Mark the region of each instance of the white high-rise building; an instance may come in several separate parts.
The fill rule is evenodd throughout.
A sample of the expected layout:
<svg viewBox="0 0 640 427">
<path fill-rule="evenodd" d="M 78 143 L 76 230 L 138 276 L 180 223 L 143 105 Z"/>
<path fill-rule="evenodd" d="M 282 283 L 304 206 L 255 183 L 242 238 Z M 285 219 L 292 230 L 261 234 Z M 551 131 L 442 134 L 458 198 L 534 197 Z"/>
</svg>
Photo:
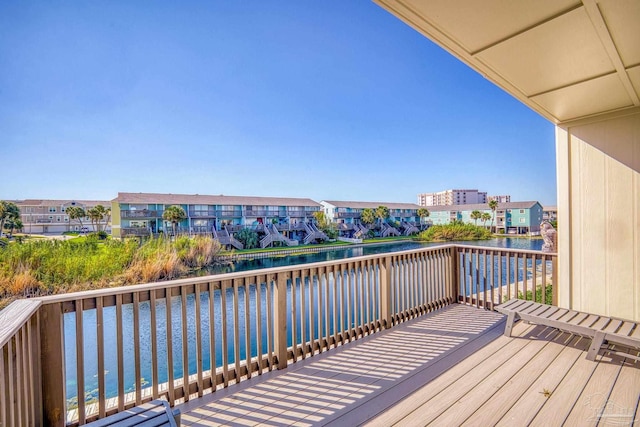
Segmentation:
<svg viewBox="0 0 640 427">
<path fill-rule="evenodd" d="M 487 192 L 480 192 L 476 189 L 452 189 L 439 192 L 431 193 L 422 193 L 418 195 L 418 205 L 423 206 L 460 205 L 465 204 L 472 204 L 487 203 Z"/>
<path fill-rule="evenodd" d="M 501 203 L 507 203 L 511 200 L 509 195 L 487 196 L 487 192 L 482 192 L 475 189 L 453 189 L 431 193 L 424 193 L 418 194 L 417 201 L 419 206 L 442 206 L 455 205 L 478 204 L 488 203 L 488 201 L 494 199 Z"/>
</svg>

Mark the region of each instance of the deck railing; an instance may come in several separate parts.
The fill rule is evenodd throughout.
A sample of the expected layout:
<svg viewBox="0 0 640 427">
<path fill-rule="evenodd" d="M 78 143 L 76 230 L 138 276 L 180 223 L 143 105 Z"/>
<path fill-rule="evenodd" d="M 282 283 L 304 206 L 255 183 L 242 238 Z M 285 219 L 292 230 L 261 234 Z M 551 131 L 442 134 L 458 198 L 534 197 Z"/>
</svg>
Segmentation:
<svg viewBox="0 0 640 427">
<path fill-rule="evenodd" d="M 351 258 L 335 261 L 251 271 L 60 295 L 17 301 L 0 313 L 0 425 L 80 425 L 156 398 L 164 398 L 174 405 L 275 369 L 284 369 L 289 365 L 454 302 L 459 302 L 488 308 L 519 291 L 525 298 L 535 283 L 540 282 L 544 294 L 548 273 L 555 271 L 555 255 L 540 252 L 453 245 L 445 245 L 407 251 Z M 550 283 L 555 287 L 555 275 L 550 274 Z"/>
</svg>

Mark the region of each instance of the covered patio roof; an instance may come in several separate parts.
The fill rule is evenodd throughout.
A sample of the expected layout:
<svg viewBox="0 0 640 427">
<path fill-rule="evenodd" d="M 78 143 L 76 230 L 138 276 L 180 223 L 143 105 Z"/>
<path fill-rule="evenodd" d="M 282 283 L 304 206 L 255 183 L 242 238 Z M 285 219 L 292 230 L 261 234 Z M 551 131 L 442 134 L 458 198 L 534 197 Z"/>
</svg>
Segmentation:
<svg viewBox="0 0 640 427">
<path fill-rule="evenodd" d="M 473 0 L 373 0 L 555 124 L 560 125 L 601 115 L 640 112 L 640 0 L 541 0 L 537 1 Z"/>
</svg>

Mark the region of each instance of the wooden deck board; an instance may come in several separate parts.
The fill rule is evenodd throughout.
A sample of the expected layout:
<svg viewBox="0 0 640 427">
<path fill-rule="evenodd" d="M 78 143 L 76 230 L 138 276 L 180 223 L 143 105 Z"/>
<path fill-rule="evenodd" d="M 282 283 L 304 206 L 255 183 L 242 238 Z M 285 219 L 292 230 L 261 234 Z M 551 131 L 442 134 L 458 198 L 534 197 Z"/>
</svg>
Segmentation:
<svg viewBox="0 0 640 427">
<path fill-rule="evenodd" d="M 607 401 L 621 370 L 621 358 L 615 355 L 616 363 L 598 363 L 589 381 L 583 389 L 581 394 L 576 401 L 565 422 L 568 425 L 579 425 L 584 426 L 597 425 L 598 421 L 597 414 L 599 409 Z M 597 359 L 602 360 L 602 356 Z"/>
<path fill-rule="evenodd" d="M 588 350 L 589 346 L 589 340 L 581 337 L 575 337 L 572 342 L 565 346 L 560 354 L 535 381 L 531 386 L 520 395 L 518 401 L 499 419 L 491 420 L 490 423 L 499 426 L 506 427 L 510 427 L 517 424 L 524 425 L 529 425 L 541 408 L 546 404 L 578 359 L 584 357 L 584 352 Z M 477 412 L 483 412 L 482 408 L 478 408 Z"/>
<path fill-rule="evenodd" d="M 359 425 L 378 426 L 401 425 L 504 425 L 596 425 L 598 414 L 588 404 L 587 398 L 603 391 L 610 401 L 634 413 L 638 410 L 640 391 L 640 363 L 622 365 L 622 358 L 617 356 L 598 356 L 595 362 L 586 360 L 585 356 L 590 340 L 547 327 L 519 322 L 514 325 L 512 339 L 503 335 L 504 317 L 496 312 L 456 304 L 404 323 L 398 326 L 292 364 L 285 370 L 268 372 L 179 406 L 184 426 L 228 425 L 292 425 L 310 427 L 330 425 Z M 550 311 L 554 316 L 563 310 Z"/>
<path fill-rule="evenodd" d="M 551 366 L 561 365 L 557 360 L 567 347 L 563 346 L 569 341 L 574 341 L 578 339 L 556 331 L 552 341 L 562 345 L 548 345 L 542 350 L 528 363 L 510 379 L 494 394 L 484 397 L 489 401 L 475 409 L 472 404 L 470 415 L 462 425 L 494 425 L 520 400 L 522 395 L 532 388 L 534 383 L 538 382 L 541 375 Z M 482 398 L 483 396 L 473 396 L 469 393 L 468 398 Z M 526 403 L 530 400 L 536 402 L 532 399 L 525 399 Z M 539 388 L 541 395 L 544 388 Z"/>
<path fill-rule="evenodd" d="M 485 415 L 498 412 L 504 413 L 517 399 L 517 394 L 520 390 L 528 388 L 533 380 L 553 361 L 562 350 L 562 346 L 552 346 L 546 345 L 561 335 L 556 331 L 543 330 L 539 340 L 523 348 L 508 361 L 501 369 L 493 371 L 480 370 L 485 379 L 474 385 L 465 395 L 450 406 L 446 411 L 430 422 L 433 426 L 444 425 L 460 425 L 468 420 L 475 425 L 488 425 L 481 419 L 469 419 L 476 409 L 482 407 Z M 533 358 L 529 356 L 531 352 L 537 352 Z M 543 336 L 550 333 L 552 336 Z"/>
</svg>

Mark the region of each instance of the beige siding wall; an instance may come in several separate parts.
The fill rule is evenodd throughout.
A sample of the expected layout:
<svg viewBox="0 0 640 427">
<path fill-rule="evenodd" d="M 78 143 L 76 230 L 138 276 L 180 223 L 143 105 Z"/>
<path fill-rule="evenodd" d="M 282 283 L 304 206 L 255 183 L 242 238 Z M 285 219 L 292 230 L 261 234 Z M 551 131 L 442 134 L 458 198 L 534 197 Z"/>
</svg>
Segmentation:
<svg viewBox="0 0 640 427">
<path fill-rule="evenodd" d="M 598 122 L 556 129 L 558 174 L 559 262 L 559 305 L 595 313 L 640 320 L 640 113 Z"/>
</svg>

